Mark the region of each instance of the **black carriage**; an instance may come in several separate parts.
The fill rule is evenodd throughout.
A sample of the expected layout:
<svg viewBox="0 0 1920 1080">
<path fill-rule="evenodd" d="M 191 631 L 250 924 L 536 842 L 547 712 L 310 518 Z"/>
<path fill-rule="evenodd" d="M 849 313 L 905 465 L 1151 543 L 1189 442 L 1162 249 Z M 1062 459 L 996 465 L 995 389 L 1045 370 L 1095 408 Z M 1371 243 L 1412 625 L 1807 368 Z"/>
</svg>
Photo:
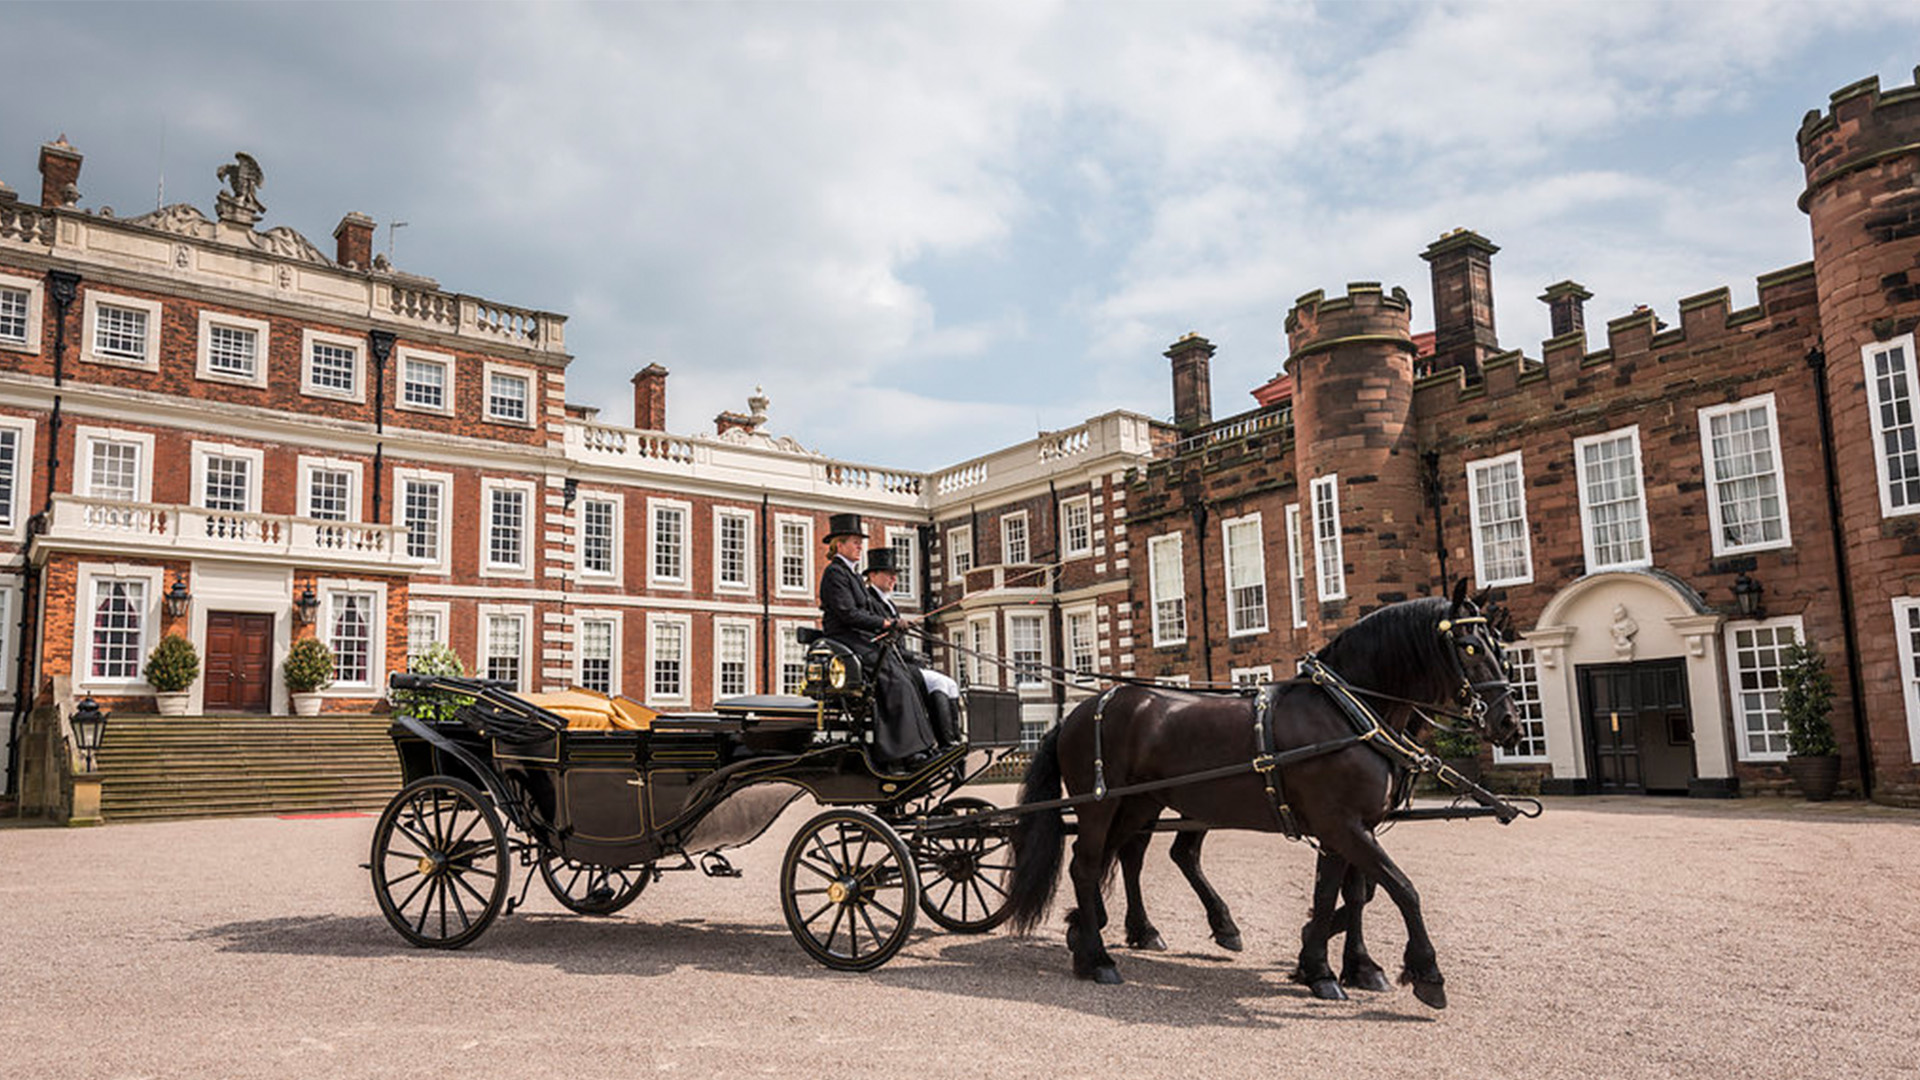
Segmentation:
<svg viewBox="0 0 1920 1080">
<path fill-rule="evenodd" d="M 831 969 L 871 971 L 893 957 L 912 931 L 919 910 L 945 929 L 973 933 L 989 931 L 1005 918 L 1008 825 L 985 800 L 953 795 L 1018 741 L 1018 726 L 974 720 L 973 738 L 904 773 L 882 769 L 871 753 L 870 696 L 857 658 L 830 640 L 815 638 L 806 653 L 806 696 L 758 695 L 718 701 L 710 713 L 658 714 L 634 702 L 581 690 L 549 695 L 516 694 L 485 680 L 396 673 L 389 684 L 403 702 L 392 731 L 406 783 L 378 818 L 369 866 L 377 901 L 394 930 L 419 947 L 456 948 L 469 944 L 520 901 L 509 899 L 513 866 L 522 868 L 521 900 L 536 870 L 560 904 L 580 914 L 607 915 L 624 909 L 665 871 L 698 869 L 712 876 L 737 876 L 724 852 L 754 840 L 801 794 L 811 795 L 824 809 L 795 833 L 781 865 L 780 890 L 786 921 L 804 951 Z"/>
</svg>

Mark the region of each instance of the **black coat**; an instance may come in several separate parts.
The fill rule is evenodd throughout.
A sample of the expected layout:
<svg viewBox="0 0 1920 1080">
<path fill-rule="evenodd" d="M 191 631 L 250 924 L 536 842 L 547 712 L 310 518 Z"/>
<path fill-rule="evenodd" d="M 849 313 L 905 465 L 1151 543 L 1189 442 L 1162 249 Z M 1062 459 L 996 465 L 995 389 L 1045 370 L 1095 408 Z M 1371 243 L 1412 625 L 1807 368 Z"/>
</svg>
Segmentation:
<svg viewBox="0 0 1920 1080">
<path fill-rule="evenodd" d="M 905 661 L 891 636 L 882 643 L 875 640 L 893 614 L 872 594 L 858 574 L 840 558 L 830 558 L 820 583 L 823 634 L 848 647 L 861 661 L 873 686 L 874 724 L 874 750 L 883 761 L 896 761 L 935 747 L 937 743 L 922 694 L 922 682 L 917 671 Z"/>
</svg>

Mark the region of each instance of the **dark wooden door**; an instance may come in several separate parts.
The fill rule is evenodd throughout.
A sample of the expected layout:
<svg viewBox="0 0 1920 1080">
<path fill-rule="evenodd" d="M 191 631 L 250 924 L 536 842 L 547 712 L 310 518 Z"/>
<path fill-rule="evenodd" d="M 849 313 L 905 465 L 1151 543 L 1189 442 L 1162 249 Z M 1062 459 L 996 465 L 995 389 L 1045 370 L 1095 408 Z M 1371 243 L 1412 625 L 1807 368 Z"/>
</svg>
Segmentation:
<svg viewBox="0 0 1920 1080">
<path fill-rule="evenodd" d="M 209 612 L 207 618 L 207 653 L 204 676 L 203 705 L 206 711 L 266 713 L 270 709 L 273 665 L 273 615 L 262 613 Z"/>
<path fill-rule="evenodd" d="M 1662 660 L 1630 664 L 1593 666 L 1579 669 L 1582 712 L 1593 768 L 1593 778 L 1602 792 L 1686 791 L 1695 771 L 1693 743 L 1683 661 Z"/>
</svg>

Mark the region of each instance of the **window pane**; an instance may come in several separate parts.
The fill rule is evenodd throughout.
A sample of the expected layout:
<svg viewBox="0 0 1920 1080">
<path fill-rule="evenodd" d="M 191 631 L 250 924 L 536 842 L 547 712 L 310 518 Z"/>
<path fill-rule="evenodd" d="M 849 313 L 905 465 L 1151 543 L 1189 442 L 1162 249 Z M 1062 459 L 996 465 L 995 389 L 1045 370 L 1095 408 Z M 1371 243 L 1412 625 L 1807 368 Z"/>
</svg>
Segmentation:
<svg viewBox="0 0 1920 1080">
<path fill-rule="evenodd" d="M 217 456 L 208 456 L 205 460 L 204 506 L 209 510 L 242 513 L 250 512 L 250 460 L 246 458 Z"/>
<path fill-rule="evenodd" d="M 653 517 L 653 574 L 655 578 L 677 582 L 684 578 L 684 510 L 671 507 L 655 507 Z"/>
<path fill-rule="evenodd" d="M 1009 615 L 1008 622 L 1010 659 L 1014 666 L 1016 684 L 1022 686 L 1037 686 L 1045 683 L 1041 667 L 1043 660 L 1043 623 L 1041 615 Z"/>
<path fill-rule="evenodd" d="M 14 500 L 20 468 L 19 457 L 19 430 L 8 428 L 0 428 L 0 528 L 8 528 L 15 524 Z"/>
<path fill-rule="evenodd" d="M 780 693 L 800 695 L 805 683 L 805 647 L 798 641 L 798 628 L 794 626 L 782 626 L 779 633 L 780 683 Z"/>
<path fill-rule="evenodd" d="M 1313 481 L 1311 486 L 1313 509 L 1316 565 L 1318 572 L 1319 593 L 1322 599 L 1337 599 L 1345 596 L 1344 562 L 1338 502 L 1337 477 L 1325 477 Z"/>
<path fill-rule="evenodd" d="M 1156 644 L 1184 639 L 1186 634 L 1185 615 L 1184 570 L 1182 558 L 1182 542 L 1179 533 L 1169 536 L 1151 538 L 1149 542 L 1150 562 L 1150 581 L 1154 636 Z"/>
<path fill-rule="evenodd" d="M 810 585 L 808 571 L 808 530 L 803 522 L 783 521 L 780 526 L 779 562 L 780 568 L 780 585 L 783 590 L 806 590 Z"/>
<path fill-rule="evenodd" d="M 1796 641 L 1795 629 L 1789 625 L 1740 627 L 1733 631 L 1736 709 L 1739 715 L 1744 756 L 1781 756 L 1787 753 L 1786 724 L 1780 701 L 1782 668 L 1785 661 L 1785 649 Z"/>
<path fill-rule="evenodd" d="M 250 328 L 208 324 L 208 369 L 215 372 L 250 378 L 257 373 L 257 333 Z"/>
<path fill-rule="evenodd" d="M 446 367 L 442 363 L 409 357 L 404 364 L 403 399 L 406 404 L 418 407 L 439 410 L 446 407 Z"/>
<path fill-rule="evenodd" d="M 524 565 L 525 505 L 525 493 L 515 489 L 492 489 L 491 494 L 489 549 L 489 562 L 496 566 L 519 567 Z"/>
<path fill-rule="evenodd" d="M 407 554 L 411 557 L 434 561 L 440 558 L 440 529 L 443 486 L 440 481 L 408 480 L 402 484 L 403 502 L 403 519 L 407 532 Z"/>
<path fill-rule="evenodd" d="M 408 666 L 411 671 L 420 659 L 436 644 L 443 640 L 440 614 L 436 612 L 415 612 L 408 613 Z"/>
<path fill-rule="evenodd" d="M 1594 567 L 1629 565 L 1646 561 L 1641 485 L 1633 435 L 1627 434 L 1582 446 L 1582 496 L 1587 506 L 1590 526 L 1589 549 Z"/>
<path fill-rule="evenodd" d="M 309 516 L 316 519 L 339 521 L 349 520 L 351 484 L 351 474 L 344 470 L 316 468 L 310 471 L 309 488 Z"/>
<path fill-rule="evenodd" d="M 582 505 L 581 548 L 581 571 L 590 574 L 609 575 L 615 573 L 614 556 L 614 527 L 616 503 L 606 500 L 585 500 Z"/>
<path fill-rule="evenodd" d="M 138 677 L 143 656 L 141 655 L 145 582 L 136 580 L 95 579 L 94 588 L 90 673 L 94 679 L 132 679 Z"/>
<path fill-rule="evenodd" d="M 1763 404 L 1749 408 L 1714 416 L 1709 419 L 1709 440 L 1712 456 L 1713 494 L 1720 512 L 1721 542 L 1728 547 L 1768 544 L 1784 538 L 1780 489 L 1769 411 Z"/>
<path fill-rule="evenodd" d="M 96 498 L 131 502 L 137 499 L 140 467 L 140 443 L 99 440 L 92 443 L 89 483 L 90 494 Z"/>
<path fill-rule="evenodd" d="M 723 625 L 718 628 L 717 646 L 718 692 L 723 697 L 744 695 L 749 691 L 748 667 L 749 663 L 749 631 L 747 627 L 736 625 Z"/>
<path fill-rule="evenodd" d="M 1091 553 L 1090 502 L 1085 499 L 1074 499 L 1061 504 L 1061 525 L 1063 533 L 1065 553 L 1070 556 Z"/>
<path fill-rule="evenodd" d="M 137 362 L 145 362 L 148 327 L 147 311 L 100 304 L 96 306 L 94 349 L 96 355 L 109 358 Z"/>
<path fill-rule="evenodd" d="M 582 620 L 580 627 L 580 682 L 583 687 L 603 693 L 612 694 L 613 624 L 610 620 Z"/>
<path fill-rule="evenodd" d="M 357 350 L 352 347 L 325 342 L 316 341 L 311 343 L 309 384 L 316 389 L 350 395 L 355 393 Z"/>
<path fill-rule="evenodd" d="M 334 653 L 336 682 L 348 684 L 366 684 L 371 683 L 372 595 L 357 593 L 335 593 L 333 597 L 334 618 L 332 623 L 329 645 Z"/>
<path fill-rule="evenodd" d="M 894 536 L 890 541 L 890 545 L 895 554 L 895 559 L 898 572 L 892 591 L 893 596 L 903 598 L 913 598 L 915 585 L 915 542 L 912 534 Z"/>
<path fill-rule="evenodd" d="M 528 417 L 528 381 L 525 377 L 495 373 L 489 380 L 488 412 L 493 418 L 515 421 L 525 421 Z"/>
<path fill-rule="evenodd" d="M 27 344 L 29 321 L 29 291 L 10 288 L 0 288 L 0 340 L 16 344 Z"/>
<path fill-rule="evenodd" d="M 748 569 L 748 541 L 749 519 L 744 516 L 732 514 L 721 514 L 718 519 L 718 575 L 720 585 L 745 587 L 749 584 Z"/>
<path fill-rule="evenodd" d="M 1028 562 L 1027 520 L 1025 515 L 1005 517 L 1002 521 L 1003 543 L 1003 563 L 1011 565 L 1024 564 Z"/>
<path fill-rule="evenodd" d="M 651 695 L 663 698 L 677 698 L 684 695 L 683 664 L 685 629 L 681 623 L 662 622 L 653 625 L 653 657 Z"/>
<path fill-rule="evenodd" d="M 508 690 L 518 690 L 523 648 L 523 621 L 519 616 L 488 616 L 486 642 L 485 677 L 504 681 Z"/>
<path fill-rule="evenodd" d="M 1518 459 L 1477 464 L 1470 467 L 1475 537 L 1482 585 L 1523 581 L 1531 578 L 1530 553 L 1524 510 L 1521 469 Z"/>
<path fill-rule="evenodd" d="M 1233 633 L 1250 633 L 1267 630 L 1263 542 L 1260 521 L 1246 520 L 1227 525 L 1225 554 L 1228 595 L 1229 630 Z"/>
</svg>

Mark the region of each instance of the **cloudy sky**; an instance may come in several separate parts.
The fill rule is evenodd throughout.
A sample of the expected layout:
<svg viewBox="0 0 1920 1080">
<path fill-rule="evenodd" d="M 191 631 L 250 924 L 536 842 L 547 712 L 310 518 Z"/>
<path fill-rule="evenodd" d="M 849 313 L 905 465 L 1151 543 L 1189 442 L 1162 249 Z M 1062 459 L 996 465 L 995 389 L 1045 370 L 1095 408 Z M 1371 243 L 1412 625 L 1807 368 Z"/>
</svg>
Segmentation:
<svg viewBox="0 0 1920 1080">
<path fill-rule="evenodd" d="M 1432 326 L 1424 247 L 1451 227 L 1472 227 L 1503 247 L 1494 264 L 1501 344 L 1535 353 L 1548 331 L 1541 287 L 1569 277 L 1589 287 L 1591 327 L 1644 303 L 1675 323 L 1678 298 L 1728 284 L 1738 305 L 1754 302 L 1754 276 L 1809 258 L 1793 131 L 1832 91 L 1869 75 L 1906 86 L 1920 57 L 1920 4 L 1460 4 L 1026 3 L 500 4 L 8 5 L 0 180 L 33 199 L 37 146 L 63 133 L 85 156 L 81 205 L 131 215 L 182 200 L 212 215 L 217 167 L 245 149 L 265 168 L 266 226 L 291 225 L 330 253 L 332 228 L 349 209 L 373 215 L 399 269 L 435 277 L 445 289 L 569 315 L 569 399 L 628 422 L 631 373 L 655 360 L 670 368 L 669 427 L 697 433 L 762 385 L 772 400 L 770 429 L 841 458 L 933 470 L 1114 408 L 1170 413 L 1165 347 L 1190 329 L 1213 339 L 1215 415 L 1240 411 L 1284 359 L 1283 316 L 1297 295 L 1362 279 L 1402 285 L 1415 298 L 1415 330 Z"/>
</svg>

